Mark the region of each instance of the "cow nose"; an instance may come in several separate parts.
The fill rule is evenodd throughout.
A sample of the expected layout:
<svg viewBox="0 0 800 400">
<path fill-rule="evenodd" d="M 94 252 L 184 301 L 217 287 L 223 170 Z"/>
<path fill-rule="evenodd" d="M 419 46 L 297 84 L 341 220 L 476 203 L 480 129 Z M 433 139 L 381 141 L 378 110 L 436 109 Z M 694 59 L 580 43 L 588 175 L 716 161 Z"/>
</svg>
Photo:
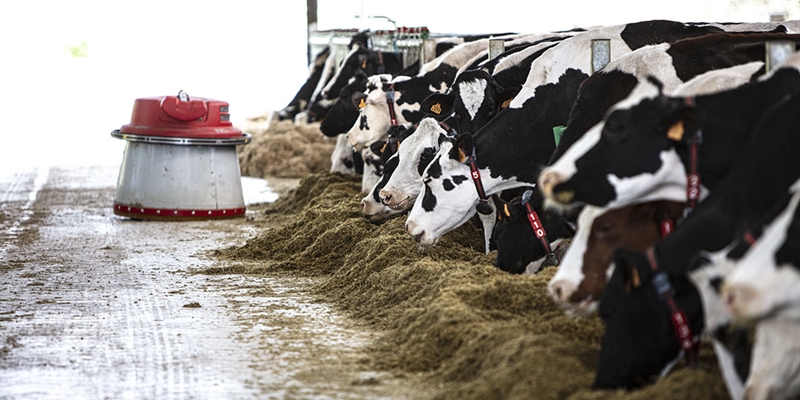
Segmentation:
<svg viewBox="0 0 800 400">
<path fill-rule="evenodd" d="M 385 190 L 380 190 L 379 192 L 379 196 L 381 200 L 381 201 L 384 205 L 388 205 L 391 200 L 392 196 L 391 192 L 389 192 Z"/>
<path fill-rule="evenodd" d="M 543 171 L 539 179 L 539 187 L 541 191 L 544 195 L 548 197 L 552 197 L 553 193 L 553 188 L 563 180 L 561 176 L 557 173 L 552 171 Z"/>
<path fill-rule="evenodd" d="M 549 293 L 554 300 L 561 305 L 566 304 L 571 296 L 575 291 L 577 287 L 575 284 L 566 280 L 561 279 L 556 281 L 551 282 L 548 286 Z"/>
</svg>

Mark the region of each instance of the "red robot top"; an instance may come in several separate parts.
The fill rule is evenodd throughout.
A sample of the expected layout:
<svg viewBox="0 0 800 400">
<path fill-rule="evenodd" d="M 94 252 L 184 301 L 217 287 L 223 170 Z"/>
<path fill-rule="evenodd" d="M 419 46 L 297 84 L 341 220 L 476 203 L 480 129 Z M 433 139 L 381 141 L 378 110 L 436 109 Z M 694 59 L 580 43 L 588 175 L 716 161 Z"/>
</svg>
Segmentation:
<svg viewBox="0 0 800 400">
<path fill-rule="evenodd" d="M 181 90 L 177 96 L 171 96 L 140 98 L 135 101 L 130 122 L 119 129 L 120 133 L 146 136 L 175 137 L 195 139 L 223 139 L 238 138 L 243 135 L 241 130 L 232 126 L 230 121 L 229 104 L 222 101 L 195 97 L 191 98 Z"/>
</svg>

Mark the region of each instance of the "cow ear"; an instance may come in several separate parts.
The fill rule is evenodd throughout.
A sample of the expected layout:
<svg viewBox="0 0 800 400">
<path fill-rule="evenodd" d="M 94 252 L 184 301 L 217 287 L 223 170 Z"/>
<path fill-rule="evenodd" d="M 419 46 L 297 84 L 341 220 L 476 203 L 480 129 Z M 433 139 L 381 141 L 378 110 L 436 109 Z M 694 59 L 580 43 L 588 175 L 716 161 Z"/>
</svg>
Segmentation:
<svg viewBox="0 0 800 400">
<path fill-rule="evenodd" d="M 520 92 L 520 88 L 516 87 L 512 88 L 507 88 L 502 90 L 498 95 L 496 100 L 498 105 L 498 110 L 501 110 L 507 108 L 516 95 Z"/>
<path fill-rule="evenodd" d="M 379 142 L 372 143 L 370 146 L 370 150 L 375 154 L 379 156 L 381 156 L 386 147 L 388 143 L 387 141 L 377 141 Z"/>
<path fill-rule="evenodd" d="M 362 108 L 366 106 L 366 101 L 367 95 L 364 93 L 359 91 L 355 91 L 351 97 L 351 102 L 354 106 L 355 108 L 360 110 Z"/>
<path fill-rule="evenodd" d="M 453 94 L 433 93 L 423 100 L 420 106 L 420 110 L 426 114 L 440 120 L 452 114 L 454 98 Z"/>
<path fill-rule="evenodd" d="M 648 265 L 646 255 L 638 251 L 624 248 L 618 248 L 614 254 L 614 260 L 615 268 L 620 268 L 620 271 L 626 293 L 630 293 L 635 290 L 640 288 L 647 279 L 649 279 L 649 275 L 644 272 Z"/>
<path fill-rule="evenodd" d="M 450 158 L 463 163 L 467 159 L 468 155 L 472 154 L 474 147 L 474 143 L 472 135 L 468 133 L 464 133 L 459 136 L 449 154 Z"/>
</svg>

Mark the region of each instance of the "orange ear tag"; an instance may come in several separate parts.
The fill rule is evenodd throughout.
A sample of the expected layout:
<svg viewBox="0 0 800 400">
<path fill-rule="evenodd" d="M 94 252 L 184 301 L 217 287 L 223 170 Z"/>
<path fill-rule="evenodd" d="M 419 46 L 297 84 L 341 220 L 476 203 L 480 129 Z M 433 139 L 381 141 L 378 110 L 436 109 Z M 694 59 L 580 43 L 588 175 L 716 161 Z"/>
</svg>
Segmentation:
<svg viewBox="0 0 800 400">
<path fill-rule="evenodd" d="M 681 120 L 672 125 L 669 129 L 667 133 L 668 138 L 674 141 L 681 141 L 684 134 L 684 130 L 683 121 Z"/>
<path fill-rule="evenodd" d="M 366 104 L 363 98 L 362 98 L 359 103 L 358 108 L 361 109 L 365 107 L 366 105 Z"/>
<path fill-rule="evenodd" d="M 435 103 L 430 107 L 430 111 L 438 115 L 441 114 L 442 108 L 440 103 Z"/>
<path fill-rule="evenodd" d="M 501 104 L 500 108 L 504 109 L 508 107 L 513 99 L 508 99 Z"/>
<path fill-rule="evenodd" d="M 461 162 L 463 163 L 466 159 L 467 158 L 465 154 L 462 149 L 459 148 L 458 150 L 459 162 Z"/>
<path fill-rule="evenodd" d="M 507 217 L 511 217 L 510 212 L 508 208 L 508 205 L 506 204 L 504 204 L 504 212 Z"/>
</svg>

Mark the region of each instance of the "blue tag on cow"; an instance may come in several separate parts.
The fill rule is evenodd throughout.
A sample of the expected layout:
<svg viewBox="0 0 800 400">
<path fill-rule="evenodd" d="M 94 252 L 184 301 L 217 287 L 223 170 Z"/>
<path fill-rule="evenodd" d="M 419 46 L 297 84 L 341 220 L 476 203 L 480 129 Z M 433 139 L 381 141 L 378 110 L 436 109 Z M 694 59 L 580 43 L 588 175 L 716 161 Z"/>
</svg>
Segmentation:
<svg viewBox="0 0 800 400">
<path fill-rule="evenodd" d="M 660 296 L 663 301 L 668 297 L 674 297 L 675 291 L 669 280 L 667 273 L 662 272 L 655 275 L 652 280 L 656 290 Z"/>
</svg>

